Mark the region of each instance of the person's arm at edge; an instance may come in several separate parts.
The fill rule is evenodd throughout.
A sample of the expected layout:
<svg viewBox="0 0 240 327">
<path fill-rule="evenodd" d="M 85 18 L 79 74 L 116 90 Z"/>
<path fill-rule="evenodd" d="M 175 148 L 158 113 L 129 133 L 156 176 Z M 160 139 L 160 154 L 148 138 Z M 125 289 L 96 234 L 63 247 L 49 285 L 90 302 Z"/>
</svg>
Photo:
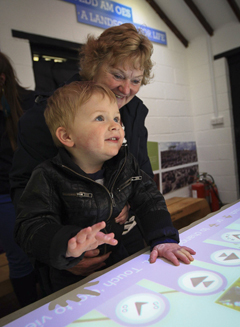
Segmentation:
<svg viewBox="0 0 240 327">
<path fill-rule="evenodd" d="M 42 162 L 49 158 L 57 154 L 57 148 L 54 146 L 51 135 L 47 127 L 43 114 L 46 105 L 46 101 L 42 101 L 40 104 L 36 103 L 33 108 L 29 109 L 20 119 L 18 123 L 18 145 L 13 158 L 12 168 L 10 174 L 10 186 L 11 188 L 10 193 L 16 213 L 19 200 L 26 186 L 35 167 Z"/>
</svg>

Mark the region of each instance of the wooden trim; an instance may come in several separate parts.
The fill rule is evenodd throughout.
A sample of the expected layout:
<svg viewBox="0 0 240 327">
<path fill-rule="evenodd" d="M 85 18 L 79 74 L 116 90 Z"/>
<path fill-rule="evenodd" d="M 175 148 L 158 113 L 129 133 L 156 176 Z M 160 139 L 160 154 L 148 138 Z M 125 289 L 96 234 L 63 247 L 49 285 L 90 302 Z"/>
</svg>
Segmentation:
<svg viewBox="0 0 240 327">
<path fill-rule="evenodd" d="M 240 47 L 233 49 L 219 54 L 214 56 L 214 60 L 216 60 L 220 59 L 224 57 L 226 58 L 236 55 L 240 55 Z"/>
<path fill-rule="evenodd" d="M 15 37 L 24 39 L 28 39 L 29 41 L 33 43 L 42 44 L 60 47 L 74 49 L 79 49 L 81 46 L 81 44 L 73 42 L 48 37 L 36 34 L 28 33 L 21 31 L 16 30 L 12 30 L 12 36 Z"/>
<path fill-rule="evenodd" d="M 194 14 L 199 21 L 210 36 L 213 36 L 214 32 L 213 28 L 212 28 L 203 15 L 198 8 L 194 3 L 192 0 L 184 0 L 184 1 L 188 6 Z"/>
<path fill-rule="evenodd" d="M 188 47 L 189 42 L 182 34 L 178 29 L 167 16 L 153 0 L 146 0 L 146 1 L 155 11 L 159 16 L 166 24 L 177 37 L 183 44 L 186 47 Z"/>
<path fill-rule="evenodd" d="M 238 5 L 235 0 L 227 0 L 228 3 L 231 8 L 236 16 L 239 22 L 240 22 L 240 9 Z"/>
</svg>

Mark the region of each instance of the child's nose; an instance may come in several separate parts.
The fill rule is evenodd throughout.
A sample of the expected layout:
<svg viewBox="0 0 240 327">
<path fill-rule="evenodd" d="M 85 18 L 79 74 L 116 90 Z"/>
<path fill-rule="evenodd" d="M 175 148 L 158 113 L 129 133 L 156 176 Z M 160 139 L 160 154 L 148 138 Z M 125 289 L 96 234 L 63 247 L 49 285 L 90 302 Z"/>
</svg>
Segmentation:
<svg viewBox="0 0 240 327">
<path fill-rule="evenodd" d="M 113 121 L 111 125 L 110 124 L 110 129 L 113 130 L 119 130 L 120 128 L 120 124 L 114 121 Z"/>
</svg>

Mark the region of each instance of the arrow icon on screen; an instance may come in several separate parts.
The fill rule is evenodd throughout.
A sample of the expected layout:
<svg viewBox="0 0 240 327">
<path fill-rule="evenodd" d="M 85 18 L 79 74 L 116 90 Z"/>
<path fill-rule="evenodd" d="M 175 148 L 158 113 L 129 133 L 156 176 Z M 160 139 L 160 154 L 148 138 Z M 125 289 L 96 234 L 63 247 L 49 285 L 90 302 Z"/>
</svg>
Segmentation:
<svg viewBox="0 0 240 327">
<path fill-rule="evenodd" d="M 224 253 L 218 257 L 221 258 L 221 257 L 224 258 L 224 261 L 233 260 L 237 260 L 240 258 L 234 253 L 230 253 L 232 254 L 228 255 L 225 253 Z"/>
<path fill-rule="evenodd" d="M 240 234 L 234 234 L 236 235 L 233 234 L 234 237 L 240 240 Z"/>
<path fill-rule="evenodd" d="M 147 302 L 135 302 L 136 309 L 137 309 L 139 317 L 141 314 L 141 310 L 143 305 L 149 303 Z"/>
<path fill-rule="evenodd" d="M 199 284 L 203 283 L 204 286 L 206 287 L 210 286 L 213 282 L 214 281 L 206 281 L 204 282 L 204 280 L 208 277 L 206 276 L 202 276 L 204 277 L 191 278 L 191 280 L 193 287 L 197 287 Z"/>
</svg>

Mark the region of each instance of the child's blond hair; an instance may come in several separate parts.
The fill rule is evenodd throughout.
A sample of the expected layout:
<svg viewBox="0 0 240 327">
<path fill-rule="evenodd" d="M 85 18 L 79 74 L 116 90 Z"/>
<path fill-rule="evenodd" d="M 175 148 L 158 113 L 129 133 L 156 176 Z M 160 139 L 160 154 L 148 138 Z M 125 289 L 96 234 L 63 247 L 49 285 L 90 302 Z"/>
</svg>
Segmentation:
<svg viewBox="0 0 240 327">
<path fill-rule="evenodd" d="M 113 92 L 106 86 L 102 84 L 98 84 L 91 82 L 86 81 L 82 82 L 73 82 L 69 84 L 59 88 L 48 98 L 46 109 L 44 113 L 46 123 L 49 129 L 52 136 L 54 142 L 57 147 L 63 146 L 57 137 L 56 132 L 59 127 L 63 127 L 67 129 L 73 122 L 76 115 L 78 109 L 84 104 L 88 101 L 93 94 L 100 94 L 104 97 L 107 96 L 111 103 L 116 102 L 116 98 Z"/>
</svg>

